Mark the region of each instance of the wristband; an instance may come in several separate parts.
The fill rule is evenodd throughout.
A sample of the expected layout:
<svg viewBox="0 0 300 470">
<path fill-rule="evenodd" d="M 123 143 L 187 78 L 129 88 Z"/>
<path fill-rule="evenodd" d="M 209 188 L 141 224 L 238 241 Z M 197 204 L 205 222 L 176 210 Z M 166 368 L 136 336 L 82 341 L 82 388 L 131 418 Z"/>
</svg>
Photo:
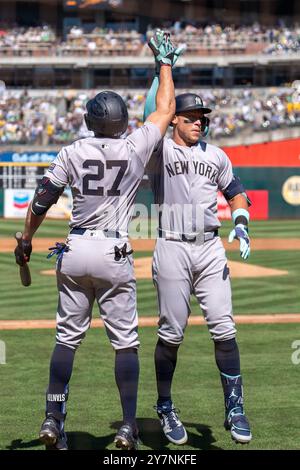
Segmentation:
<svg viewBox="0 0 300 470">
<path fill-rule="evenodd" d="M 244 225 L 247 225 L 250 219 L 250 215 L 248 211 L 246 209 L 241 208 L 234 210 L 232 213 L 232 219 L 236 226 L 237 223 L 244 223 Z M 247 222 L 245 223 L 241 221 L 241 218 Z"/>
</svg>

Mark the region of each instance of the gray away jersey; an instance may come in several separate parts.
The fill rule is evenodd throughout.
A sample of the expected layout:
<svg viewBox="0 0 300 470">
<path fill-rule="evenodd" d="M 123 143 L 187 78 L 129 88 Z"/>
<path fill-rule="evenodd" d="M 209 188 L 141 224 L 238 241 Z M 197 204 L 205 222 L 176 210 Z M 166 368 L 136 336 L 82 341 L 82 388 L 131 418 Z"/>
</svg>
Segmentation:
<svg viewBox="0 0 300 470">
<path fill-rule="evenodd" d="M 217 217 L 217 190 L 224 191 L 233 179 L 232 165 L 225 152 L 215 146 L 202 142 L 191 147 L 177 145 L 172 139 L 165 137 L 155 151 L 149 163 L 147 170 L 150 179 L 155 201 L 159 206 L 159 228 L 170 232 L 190 234 L 217 229 L 221 225 Z"/>
<path fill-rule="evenodd" d="M 162 138 L 159 128 L 151 122 L 147 122 L 125 139 L 100 138 L 90 137 L 76 141 L 69 146 L 63 147 L 48 169 L 45 175 L 56 184 L 62 186 L 70 185 L 73 198 L 73 205 L 70 228 L 79 227 L 90 229 L 107 229 L 127 234 L 129 222 L 132 214 L 134 201 L 139 184 L 144 174 L 145 168 L 154 149 Z"/>
</svg>

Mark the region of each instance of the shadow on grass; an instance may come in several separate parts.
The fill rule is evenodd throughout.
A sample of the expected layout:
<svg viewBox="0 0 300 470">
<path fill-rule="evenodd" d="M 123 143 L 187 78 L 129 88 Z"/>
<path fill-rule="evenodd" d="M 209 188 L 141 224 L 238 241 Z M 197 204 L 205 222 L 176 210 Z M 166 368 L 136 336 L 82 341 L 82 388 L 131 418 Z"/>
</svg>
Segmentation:
<svg viewBox="0 0 300 470">
<path fill-rule="evenodd" d="M 146 418 L 137 419 L 140 432 L 140 438 L 143 445 L 153 450 L 163 450 L 178 449 L 182 446 L 171 445 L 164 435 L 158 419 Z M 115 432 L 104 436 L 97 437 L 89 433 L 83 432 L 67 432 L 69 450 L 97 450 L 106 449 L 113 444 Z M 221 448 L 214 445 L 215 440 L 212 434 L 210 427 L 205 425 L 185 422 L 184 424 L 188 429 L 188 441 L 186 446 L 191 447 L 197 450 L 220 450 Z M 38 447 L 42 450 L 44 447 L 38 439 L 27 441 L 21 439 L 17 439 L 12 441 L 10 445 L 6 447 L 7 450 L 30 449 Z M 113 422 L 110 426 L 113 430 L 118 430 L 122 423 L 120 422 Z"/>
<path fill-rule="evenodd" d="M 105 436 L 97 437 L 89 433 L 85 432 L 67 432 L 68 444 L 69 450 L 97 450 L 106 449 L 113 441 L 115 434 L 113 433 Z M 30 449 L 38 447 L 40 448 L 37 450 L 44 450 L 44 445 L 37 439 L 29 441 L 24 441 L 21 439 L 17 439 L 12 441 L 10 446 L 7 446 L 6 450 L 19 450 Z"/>
<path fill-rule="evenodd" d="M 141 418 L 137 420 L 140 433 L 140 437 L 143 444 L 153 450 L 166 450 L 175 448 L 179 449 L 183 446 L 176 446 L 171 444 L 164 435 L 158 419 L 146 418 Z M 188 422 L 184 422 L 185 427 L 187 428 L 188 440 L 186 446 L 201 450 L 220 450 L 221 448 L 214 445 L 215 440 L 209 426 L 203 424 L 199 424 Z"/>
</svg>

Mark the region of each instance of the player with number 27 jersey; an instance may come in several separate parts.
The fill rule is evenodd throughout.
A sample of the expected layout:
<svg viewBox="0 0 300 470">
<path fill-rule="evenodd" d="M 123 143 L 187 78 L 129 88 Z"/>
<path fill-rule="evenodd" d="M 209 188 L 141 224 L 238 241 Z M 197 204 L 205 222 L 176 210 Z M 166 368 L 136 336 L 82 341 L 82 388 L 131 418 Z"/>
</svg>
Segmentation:
<svg viewBox="0 0 300 470">
<path fill-rule="evenodd" d="M 73 207 L 70 228 L 81 227 L 81 228 L 117 231 L 124 235 L 128 233 L 128 227 L 138 186 L 142 178 L 149 159 L 154 149 L 161 139 L 161 134 L 157 126 L 148 121 L 140 128 L 125 139 L 99 138 L 92 137 L 76 141 L 72 145 L 63 147 L 47 171 L 45 176 L 58 186 L 70 185 L 73 198 Z"/>
</svg>

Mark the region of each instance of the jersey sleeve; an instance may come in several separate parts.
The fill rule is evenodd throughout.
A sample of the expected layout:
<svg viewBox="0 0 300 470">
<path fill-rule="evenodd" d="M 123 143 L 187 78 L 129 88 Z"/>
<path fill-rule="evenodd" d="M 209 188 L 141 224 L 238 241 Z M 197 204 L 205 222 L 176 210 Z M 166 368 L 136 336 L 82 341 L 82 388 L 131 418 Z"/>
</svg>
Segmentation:
<svg viewBox="0 0 300 470">
<path fill-rule="evenodd" d="M 218 178 L 218 186 L 219 190 L 223 192 L 228 186 L 231 182 L 233 178 L 233 174 L 232 165 L 230 160 L 226 154 L 225 152 L 220 149 L 219 150 L 220 164 L 220 168 Z"/>
<path fill-rule="evenodd" d="M 160 170 L 162 157 L 163 155 L 163 149 L 164 139 L 162 139 L 154 150 L 149 160 L 146 168 L 146 172 L 149 176 L 154 174 L 154 175 L 158 173 Z"/>
<path fill-rule="evenodd" d="M 67 156 L 67 152 L 66 148 L 62 148 L 56 157 L 50 165 L 45 174 L 45 176 L 49 178 L 52 182 L 59 186 L 66 186 L 68 183 L 68 171 Z"/>
<path fill-rule="evenodd" d="M 127 143 L 132 151 L 134 151 L 137 156 L 141 161 L 145 168 L 149 160 L 155 149 L 157 149 L 162 139 L 161 133 L 158 127 L 154 124 L 147 120 L 144 125 L 139 128 L 126 138 Z"/>
</svg>

